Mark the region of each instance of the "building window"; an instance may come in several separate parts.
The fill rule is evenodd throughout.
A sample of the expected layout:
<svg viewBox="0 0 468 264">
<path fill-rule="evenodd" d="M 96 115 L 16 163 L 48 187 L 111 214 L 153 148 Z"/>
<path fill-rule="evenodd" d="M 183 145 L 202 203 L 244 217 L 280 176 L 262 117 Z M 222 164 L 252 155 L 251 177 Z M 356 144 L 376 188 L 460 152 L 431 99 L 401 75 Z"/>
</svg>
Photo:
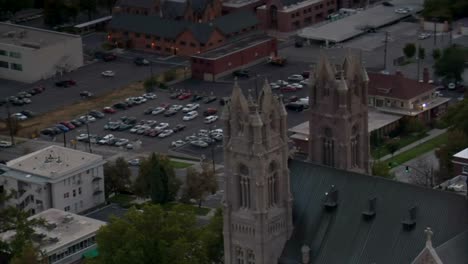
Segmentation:
<svg viewBox="0 0 468 264">
<path fill-rule="evenodd" d="M 78 194 L 82 195 L 80 194 L 82 194 L 82 190 L 80 186 L 78 189 Z"/>
<path fill-rule="evenodd" d="M 139 33 L 135 33 L 135 37 L 139 38 L 140 36 L 141 38 L 141 34 Z"/>
<path fill-rule="evenodd" d="M 64 194 L 64 198 L 69 198 L 69 192 L 65 193 Z"/>
<path fill-rule="evenodd" d="M 83 208 L 83 202 L 84 201 L 80 200 L 80 208 Z"/>
<path fill-rule="evenodd" d="M 65 212 L 70 211 L 70 206 L 66 206 L 64 209 L 64 211 L 67 211 Z"/>
<path fill-rule="evenodd" d="M 171 52 L 171 49 L 169 48 L 165 48 L 166 53 L 167 52 Z"/>
<path fill-rule="evenodd" d="M 122 33 L 126 36 L 128 36 L 129 33 L 126 31 Z"/>
<path fill-rule="evenodd" d="M 0 55 L 5 56 L 7 56 L 7 51 L 3 50 L 0 50 Z"/>
<path fill-rule="evenodd" d="M 89 174 L 90 170 L 88 169 L 86 172 L 86 174 Z"/>
<path fill-rule="evenodd" d="M 151 37 L 151 36 L 147 34 L 148 35 L 145 35 L 146 40 L 147 39 L 150 39 Z"/>
<path fill-rule="evenodd" d="M 255 264 L 255 255 L 253 251 L 254 250 L 248 249 L 247 252 L 247 264 Z"/>
<path fill-rule="evenodd" d="M 462 167 L 462 173 L 464 174 L 468 174 L 468 165 L 467 167 L 466 165 Z"/>
<path fill-rule="evenodd" d="M 235 264 L 244 264 L 244 253 L 242 248 L 238 246 L 235 248 L 235 252 L 236 262 Z"/>
<path fill-rule="evenodd" d="M 267 180 L 268 194 L 268 204 L 271 208 L 272 207 L 279 203 L 278 202 L 279 188 L 278 169 L 277 165 L 274 161 L 272 162 L 271 162 L 268 169 L 269 171 Z"/>
<path fill-rule="evenodd" d="M 21 53 L 17 52 L 10 52 L 10 57 L 15 58 L 21 58 Z"/>
<path fill-rule="evenodd" d="M 249 200 L 251 199 L 250 194 L 250 180 L 248 176 L 249 176 L 249 170 L 246 165 L 242 164 L 240 164 L 238 170 L 239 168 L 239 201 L 240 207 L 246 209 L 250 208 L 251 201 Z"/>
<path fill-rule="evenodd" d="M 3 68 L 7 68 L 8 70 L 9 66 L 9 63 L 4 61 L 0 61 L 0 67 Z"/>
<path fill-rule="evenodd" d="M 14 70 L 20 71 L 24 70 L 23 69 L 21 64 L 11 63 L 10 64 L 10 68 Z"/>
<path fill-rule="evenodd" d="M 157 36 L 156 35 L 155 40 L 159 41 L 160 39 L 161 38 Z"/>
<path fill-rule="evenodd" d="M 294 12 L 292 15 L 291 13 L 291 18 L 294 18 L 295 16 Z"/>
<path fill-rule="evenodd" d="M 324 136 L 322 139 L 322 158 L 323 164 L 329 166 L 333 167 L 334 165 L 334 141 L 332 138 L 332 131 L 330 128 L 326 127 L 324 130 Z"/>
</svg>

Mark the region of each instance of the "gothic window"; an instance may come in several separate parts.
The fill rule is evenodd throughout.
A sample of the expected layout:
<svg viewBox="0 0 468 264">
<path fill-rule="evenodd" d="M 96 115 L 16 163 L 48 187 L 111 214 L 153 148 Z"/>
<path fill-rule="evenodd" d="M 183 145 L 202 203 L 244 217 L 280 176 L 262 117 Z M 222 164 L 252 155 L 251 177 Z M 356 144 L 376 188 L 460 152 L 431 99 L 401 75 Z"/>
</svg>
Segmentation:
<svg viewBox="0 0 468 264">
<path fill-rule="evenodd" d="M 276 205 L 279 201 L 279 185 L 278 168 L 277 164 L 274 161 L 270 163 L 268 171 L 267 185 L 268 187 L 268 205 L 271 207 Z"/>
<path fill-rule="evenodd" d="M 359 139 L 358 130 L 357 126 L 353 126 L 352 130 L 351 145 L 351 160 L 352 166 L 358 166 L 359 164 Z"/>
<path fill-rule="evenodd" d="M 270 126 L 273 131 L 277 130 L 276 129 L 276 126 L 274 116 L 272 112 L 269 117 L 270 122 Z"/>
<path fill-rule="evenodd" d="M 335 159 L 334 158 L 334 139 L 331 137 L 333 136 L 331 128 L 327 127 L 325 128 L 324 129 L 324 136 L 322 139 L 322 160 L 323 164 L 329 166 L 333 167 Z"/>
<path fill-rule="evenodd" d="M 244 264 L 244 252 L 242 248 L 238 246 L 236 246 L 235 251 L 236 264 Z"/>
<path fill-rule="evenodd" d="M 323 87 L 323 92 L 324 96 L 329 96 L 330 88 L 329 90 L 329 85 L 327 84 L 326 83 Z"/>
<path fill-rule="evenodd" d="M 255 255 L 253 251 L 254 250 L 248 249 L 247 252 L 247 264 L 255 264 Z"/>
<path fill-rule="evenodd" d="M 246 209 L 250 208 L 251 202 L 250 190 L 250 186 L 251 182 L 249 177 L 249 169 L 244 164 L 240 164 L 239 167 L 239 203 L 241 208 Z"/>
</svg>

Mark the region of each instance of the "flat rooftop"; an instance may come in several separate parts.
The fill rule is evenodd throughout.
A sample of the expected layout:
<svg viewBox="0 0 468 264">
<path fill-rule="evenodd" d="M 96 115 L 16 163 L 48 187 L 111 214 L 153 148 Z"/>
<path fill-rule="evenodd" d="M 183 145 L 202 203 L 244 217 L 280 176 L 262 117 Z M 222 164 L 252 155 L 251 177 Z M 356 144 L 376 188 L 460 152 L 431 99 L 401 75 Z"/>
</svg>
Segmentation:
<svg viewBox="0 0 468 264">
<path fill-rule="evenodd" d="M 95 233 L 102 226 L 106 225 L 105 222 L 79 215 L 52 208 L 27 218 L 30 219 L 36 219 L 41 218 L 46 221 L 46 226 L 33 228 L 35 229 L 35 233 L 40 235 L 36 238 L 32 240 L 39 245 L 41 250 L 46 252 L 51 252 L 62 247 L 67 246 L 76 241 Z M 13 237 L 17 233 L 13 230 L 0 234 L 0 239 L 7 241 Z"/>
<path fill-rule="evenodd" d="M 228 7 L 234 8 L 238 8 L 252 4 L 259 2 L 261 2 L 261 0 L 227 0 L 222 3 L 223 6 Z"/>
<path fill-rule="evenodd" d="M 368 113 L 368 131 L 369 133 L 375 130 L 379 129 L 399 120 L 403 116 L 394 115 L 381 112 L 374 109 L 369 108 Z M 309 120 L 298 125 L 288 129 L 288 133 L 289 132 L 297 134 L 292 138 L 301 139 L 307 139 L 309 132 Z"/>
<path fill-rule="evenodd" d="M 0 44 L 11 45 L 18 46 L 30 49 L 38 49 L 59 43 L 67 40 L 73 38 L 82 38 L 78 35 L 76 35 L 65 33 L 42 29 L 8 23 L 0 23 Z"/>
<path fill-rule="evenodd" d="M 57 179 L 68 173 L 72 172 L 91 163 L 104 163 L 102 156 L 59 146 L 53 145 L 7 162 L 6 166 L 11 169 L 20 171 L 24 173 L 29 173 L 33 175 L 41 176 L 50 179 Z"/>
<path fill-rule="evenodd" d="M 406 17 L 411 16 L 411 13 L 403 14 L 396 13 L 395 10 L 399 8 L 411 8 L 413 13 L 420 12 L 422 9 L 423 2 L 418 0 L 397 0 L 393 1 L 389 1 L 395 6 L 389 7 L 378 4 L 369 8 L 356 13 L 328 23 L 307 27 L 298 31 L 298 35 L 306 39 L 339 43 L 365 33 L 367 28 L 379 28 L 398 21 Z"/>
<path fill-rule="evenodd" d="M 453 155 L 453 157 L 459 158 L 468 159 L 468 148 L 465 149 Z"/>
<path fill-rule="evenodd" d="M 192 57 L 195 58 L 210 59 L 214 60 L 240 51 L 257 45 L 264 42 L 272 40 L 273 38 L 269 36 L 262 34 L 254 34 L 256 35 L 251 35 L 247 37 L 233 41 L 223 46 L 197 55 L 193 55 Z"/>
<path fill-rule="evenodd" d="M 426 106 L 419 109 L 407 109 L 403 108 L 387 107 L 375 107 L 380 111 L 386 113 L 404 116 L 416 116 L 420 114 L 425 111 L 427 111 L 434 108 L 446 103 L 447 103 L 452 99 L 445 97 L 436 97 L 424 103 L 425 105 Z"/>
</svg>

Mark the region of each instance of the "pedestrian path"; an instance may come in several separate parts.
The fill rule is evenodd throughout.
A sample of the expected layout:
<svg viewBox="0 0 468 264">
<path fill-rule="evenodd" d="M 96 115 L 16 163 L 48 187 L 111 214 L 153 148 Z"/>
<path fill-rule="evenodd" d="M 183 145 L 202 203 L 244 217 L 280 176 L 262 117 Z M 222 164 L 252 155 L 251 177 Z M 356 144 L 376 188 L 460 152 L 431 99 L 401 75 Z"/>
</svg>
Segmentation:
<svg viewBox="0 0 468 264">
<path fill-rule="evenodd" d="M 433 129 L 428 132 L 428 136 L 427 136 L 400 149 L 396 151 L 393 155 L 389 154 L 380 158 L 379 161 L 385 161 L 397 155 L 413 148 L 434 138 L 447 132 L 447 129 Z"/>
</svg>

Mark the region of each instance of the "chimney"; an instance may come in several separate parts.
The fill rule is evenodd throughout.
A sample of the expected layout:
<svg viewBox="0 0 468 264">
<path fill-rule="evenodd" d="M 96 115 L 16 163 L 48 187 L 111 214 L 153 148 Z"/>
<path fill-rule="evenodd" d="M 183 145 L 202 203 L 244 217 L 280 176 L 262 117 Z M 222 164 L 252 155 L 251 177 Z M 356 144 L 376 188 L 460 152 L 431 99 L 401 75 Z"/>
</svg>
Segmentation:
<svg viewBox="0 0 468 264">
<path fill-rule="evenodd" d="M 310 264 L 310 250 L 309 246 L 305 245 L 304 244 L 301 248 L 302 258 L 302 264 Z"/>
<path fill-rule="evenodd" d="M 424 68 L 423 71 L 423 81 L 424 83 L 428 83 L 429 81 L 429 73 L 428 68 Z"/>
<path fill-rule="evenodd" d="M 397 70 L 395 73 L 396 76 L 403 77 L 403 75 L 401 71 Z"/>
</svg>

